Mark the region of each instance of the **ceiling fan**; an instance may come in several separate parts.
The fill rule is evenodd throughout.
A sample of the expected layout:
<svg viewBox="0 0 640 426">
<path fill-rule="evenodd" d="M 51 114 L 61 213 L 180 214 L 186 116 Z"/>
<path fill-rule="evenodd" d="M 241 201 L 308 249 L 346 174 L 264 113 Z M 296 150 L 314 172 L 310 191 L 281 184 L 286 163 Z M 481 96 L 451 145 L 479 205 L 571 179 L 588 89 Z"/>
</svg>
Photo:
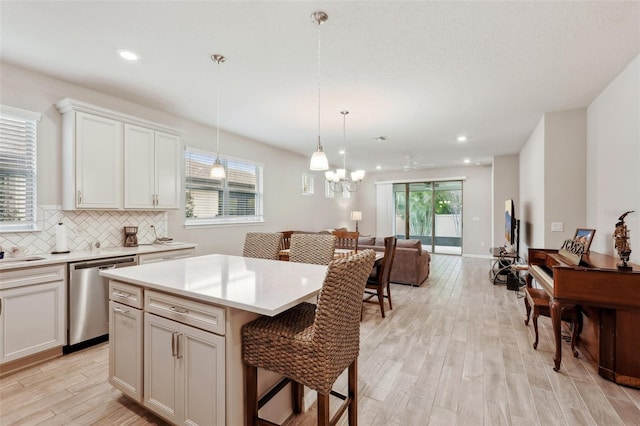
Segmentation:
<svg viewBox="0 0 640 426">
<path fill-rule="evenodd" d="M 419 169 L 420 168 L 431 167 L 435 165 L 427 163 L 422 163 L 417 161 L 413 161 L 410 156 L 406 156 L 406 161 L 404 165 L 403 166 L 403 170 L 406 172 Z"/>
</svg>

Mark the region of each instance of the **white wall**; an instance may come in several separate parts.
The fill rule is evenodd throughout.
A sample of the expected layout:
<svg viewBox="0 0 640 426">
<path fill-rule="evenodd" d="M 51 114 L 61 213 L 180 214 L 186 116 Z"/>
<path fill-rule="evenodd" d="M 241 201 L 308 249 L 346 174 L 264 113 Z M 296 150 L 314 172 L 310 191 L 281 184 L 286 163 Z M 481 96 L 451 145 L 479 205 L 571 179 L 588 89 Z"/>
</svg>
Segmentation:
<svg viewBox="0 0 640 426">
<path fill-rule="evenodd" d="M 168 234 L 177 240 L 198 243 L 197 254 L 219 253 L 240 254 L 246 231 L 275 231 L 293 229 L 316 230 L 351 225 L 348 220 L 353 200 L 324 198 L 323 175 L 317 172 L 315 182 L 315 196 L 303 196 L 301 189 L 301 173 L 308 173 L 308 158 L 236 135 L 221 132 L 220 150 L 222 154 L 265 163 L 265 223 L 259 225 L 222 227 L 188 230 L 183 227 L 184 208 L 168 213 Z M 0 103 L 42 113 L 42 119 L 38 127 L 38 204 L 61 205 L 61 117 L 53 104 L 60 100 L 69 97 L 163 124 L 182 131 L 182 144 L 215 151 L 215 129 L 174 115 L 133 103 L 8 64 L 0 62 Z M 314 150 L 313 138 L 309 137 L 309 154 Z"/>
<path fill-rule="evenodd" d="M 544 171 L 545 175 L 544 192 L 544 248 L 559 248 L 565 240 L 574 237 L 576 228 L 586 228 L 586 109 L 581 109 L 549 113 L 545 113 L 544 160 Z M 558 222 L 563 224 L 563 231 L 557 232 L 551 230 L 551 222 Z"/>
<path fill-rule="evenodd" d="M 595 251 L 614 255 L 612 234 L 619 215 L 628 210 L 636 210 L 624 220 L 631 231 L 632 262 L 640 264 L 640 56 L 638 56 L 600 93 L 587 109 L 587 191 L 586 204 L 588 227 L 597 229 L 591 248 Z"/>
<path fill-rule="evenodd" d="M 408 172 L 399 171 L 371 173 L 367 174 L 360 190 L 357 194 L 357 208 L 363 212 L 363 220 L 359 225 L 361 233 L 375 235 L 376 231 L 376 195 L 375 182 L 422 180 L 427 181 L 435 179 L 467 177 L 463 182 L 463 244 L 462 251 L 463 255 L 475 255 L 488 256 L 491 242 L 491 166 L 467 166 L 465 167 L 415 170 Z M 477 221 L 472 220 L 477 217 Z"/>
<path fill-rule="evenodd" d="M 504 235 L 505 227 L 505 220 L 504 209 L 506 200 L 513 199 L 516 207 L 515 215 L 517 219 L 521 219 L 519 196 L 519 154 L 496 156 L 493 159 L 492 176 L 492 214 L 493 222 L 491 247 L 502 247 L 505 243 L 505 239 Z"/>
<path fill-rule="evenodd" d="M 519 213 L 520 223 L 520 255 L 526 257 L 528 247 L 544 248 L 544 213 L 545 209 L 544 186 L 545 179 L 544 156 L 545 117 L 542 117 L 521 151 L 519 156 L 520 186 L 520 202 L 516 209 Z"/>
</svg>

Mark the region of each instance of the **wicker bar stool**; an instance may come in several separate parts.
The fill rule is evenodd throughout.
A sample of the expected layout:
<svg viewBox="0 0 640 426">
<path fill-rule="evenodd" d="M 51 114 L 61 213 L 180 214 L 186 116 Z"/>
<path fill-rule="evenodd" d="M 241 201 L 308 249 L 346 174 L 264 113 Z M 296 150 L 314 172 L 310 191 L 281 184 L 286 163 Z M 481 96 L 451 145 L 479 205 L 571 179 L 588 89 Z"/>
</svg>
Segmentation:
<svg viewBox="0 0 640 426">
<path fill-rule="evenodd" d="M 250 232 L 246 234 L 245 239 L 243 253 L 243 257 L 270 259 L 278 260 L 282 239 L 282 233 L 260 233 Z"/>
<path fill-rule="evenodd" d="M 292 402 L 295 415 L 300 413 L 303 385 L 317 392 L 317 407 L 318 425 L 335 424 L 342 414 L 348 409 L 350 425 L 357 425 L 357 359 L 359 352 L 360 312 L 364 287 L 375 260 L 375 253 L 371 250 L 366 250 L 356 255 L 335 260 L 330 263 L 316 306 L 308 303 L 302 303 L 274 317 L 262 317 L 244 325 L 242 331 L 245 389 L 245 403 L 246 425 L 273 424 L 258 417 L 258 410 L 288 383 L 292 382 Z M 257 367 L 281 374 L 286 377 L 259 400 L 257 393 Z M 335 380 L 348 367 L 348 395 L 342 395 L 331 390 Z M 339 397 L 344 402 L 331 420 L 329 411 L 329 394 Z"/>
</svg>

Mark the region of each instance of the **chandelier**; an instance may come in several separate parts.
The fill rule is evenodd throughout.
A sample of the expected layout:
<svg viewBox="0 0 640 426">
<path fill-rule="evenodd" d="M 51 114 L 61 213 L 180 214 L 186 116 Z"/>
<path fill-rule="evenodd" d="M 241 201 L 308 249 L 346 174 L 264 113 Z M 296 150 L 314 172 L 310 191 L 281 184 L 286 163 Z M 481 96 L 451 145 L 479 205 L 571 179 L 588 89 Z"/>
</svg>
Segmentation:
<svg viewBox="0 0 640 426">
<path fill-rule="evenodd" d="M 330 191 L 341 193 L 345 191 L 353 192 L 358 190 L 365 175 L 365 170 L 357 170 L 351 173 L 351 181 L 347 176 L 346 159 L 347 155 L 346 142 L 346 116 L 350 111 L 341 111 L 343 118 L 343 142 L 344 146 L 343 163 L 343 168 L 325 172 L 325 177 L 329 185 Z"/>
<path fill-rule="evenodd" d="M 316 151 L 313 154 L 310 161 L 310 170 L 315 171 L 324 171 L 329 169 L 328 160 L 321 144 L 320 131 L 320 86 L 320 26 L 328 20 L 328 15 L 323 11 L 316 11 L 311 15 L 312 21 L 318 25 L 318 43 L 317 56 L 318 90 L 318 139 Z"/>
<path fill-rule="evenodd" d="M 217 63 L 217 83 L 216 106 L 217 115 L 216 119 L 217 139 L 217 144 L 216 159 L 210 170 L 210 177 L 213 179 L 224 179 L 226 175 L 224 167 L 221 163 L 219 154 L 220 138 L 220 122 L 219 118 L 220 106 L 220 73 L 219 68 L 221 63 L 225 62 L 226 58 L 219 54 L 215 54 L 211 56 L 212 60 Z"/>
</svg>

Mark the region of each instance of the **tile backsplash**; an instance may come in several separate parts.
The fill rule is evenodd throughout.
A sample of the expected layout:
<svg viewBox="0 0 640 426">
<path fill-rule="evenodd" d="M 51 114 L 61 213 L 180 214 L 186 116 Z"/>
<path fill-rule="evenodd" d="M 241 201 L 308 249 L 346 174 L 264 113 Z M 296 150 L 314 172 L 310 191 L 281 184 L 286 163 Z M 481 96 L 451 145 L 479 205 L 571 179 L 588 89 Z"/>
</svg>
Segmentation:
<svg viewBox="0 0 640 426">
<path fill-rule="evenodd" d="M 38 207 L 38 231 L 30 232 L 0 233 L 0 245 L 5 251 L 15 246 L 23 246 L 27 248 L 27 253 L 43 253 L 50 252 L 55 249 L 55 225 L 60 222 L 64 223 L 67 229 L 67 243 L 69 250 L 89 250 L 92 244 L 100 242 L 101 247 L 120 247 L 124 245 L 124 237 L 123 230 L 124 226 L 138 226 L 138 244 L 154 243 L 155 237 L 151 224 L 155 227 L 158 237 L 167 236 L 168 232 L 167 212 L 128 211 L 94 211 L 90 210 L 72 211 L 63 211 L 60 206 L 49 206 L 43 205 Z"/>
</svg>

